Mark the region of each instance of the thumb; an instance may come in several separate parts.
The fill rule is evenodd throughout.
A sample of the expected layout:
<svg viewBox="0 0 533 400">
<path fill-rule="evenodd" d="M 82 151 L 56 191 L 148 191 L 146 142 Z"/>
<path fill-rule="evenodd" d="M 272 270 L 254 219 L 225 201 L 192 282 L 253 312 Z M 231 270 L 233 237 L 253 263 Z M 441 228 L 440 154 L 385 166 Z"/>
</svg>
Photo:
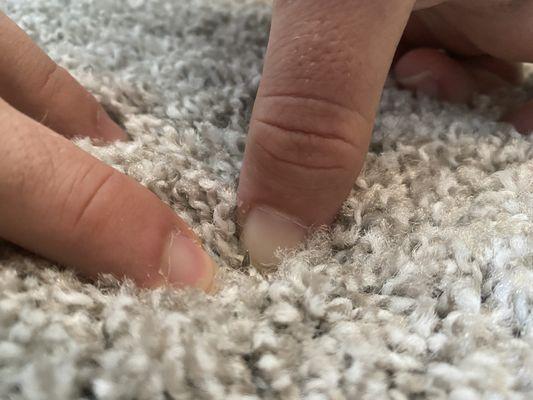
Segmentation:
<svg viewBox="0 0 533 400">
<path fill-rule="evenodd" d="M 120 278 L 129 277 L 141 286 L 150 287 L 167 284 L 179 287 L 190 286 L 210 290 L 216 266 L 202 249 L 196 236 L 174 212 L 146 188 L 81 150 L 71 142 L 16 110 L 0 99 L 0 237 L 66 266 L 72 267 L 81 274 L 93 278 L 102 273 L 110 273 Z"/>
<path fill-rule="evenodd" d="M 386 0 L 365 1 L 361 0 L 298 0 L 288 1 L 276 0 L 274 4 L 272 24 L 262 79 L 254 106 L 239 184 L 239 218 L 243 225 L 242 240 L 254 262 L 265 265 L 276 264 L 275 250 L 279 248 L 292 248 L 302 241 L 310 228 L 330 223 L 348 194 L 364 162 L 381 91 L 397 45 L 414 4 L 414 0 L 393 2 Z"/>
</svg>

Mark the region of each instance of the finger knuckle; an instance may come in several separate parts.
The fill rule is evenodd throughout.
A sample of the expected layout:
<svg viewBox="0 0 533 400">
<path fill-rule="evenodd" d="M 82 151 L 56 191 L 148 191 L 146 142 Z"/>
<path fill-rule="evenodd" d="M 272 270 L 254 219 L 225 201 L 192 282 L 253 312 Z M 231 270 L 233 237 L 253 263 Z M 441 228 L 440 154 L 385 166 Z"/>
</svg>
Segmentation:
<svg viewBox="0 0 533 400">
<path fill-rule="evenodd" d="M 45 68 L 43 68 L 42 72 L 36 80 L 36 92 L 38 97 L 46 99 L 51 99 L 55 97 L 60 91 L 62 86 L 66 80 L 68 80 L 70 76 L 66 70 L 52 61 Z"/>
<path fill-rule="evenodd" d="M 292 96 L 276 96 L 266 100 L 260 99 L 263 103 L 254 112 L 251 123 L 251 140 L 258 154 L 256 156 L 264 167 L 276 172 L 288 179 L 293 171 L 297 176 L 306 173 L 310 173 L 343 177 L 347 175 L 352 175 L 360 163 L 365 151 L 361 141 L 356 140 L 357 125 L 362 127 L 360 120 L 354 122 L 352 111 L 323 100 L 304 98 L 296 98 Z"/>
<path fill-rule="evenodd" d="M 347 162 L 349 158 L 348 150 L 354 149 L 334 133 L 328 136 L 310 131 L 304 131 L 294 126 L 288 126 L 273 120 L 255 119 L 254 122 L 256 135 L 254 140 L 258 147 L 274 161 L 310 170 L 342 170 L 348 167 Z"/>
<path fill-rule="evenodd" d="M 98 164 L 95 160 L 95 163 L 82 169 L 78 172 L 76 177 L 72 179 L 70 186 L 66 191 L 65 201 L 63 203 L 63 215 L 66 216 L 67 223 L 72 231 L 82 231 L 92 230 L 97 231 L 102 229 L 101 225 L 106 223 L 107 219 L 105 211 L 105 207 L 112 208 L 112 201 L 116 200 L 117 196 L 120 192 L 120 173 L 114 169 L 105 167 Z"/>
</svg>

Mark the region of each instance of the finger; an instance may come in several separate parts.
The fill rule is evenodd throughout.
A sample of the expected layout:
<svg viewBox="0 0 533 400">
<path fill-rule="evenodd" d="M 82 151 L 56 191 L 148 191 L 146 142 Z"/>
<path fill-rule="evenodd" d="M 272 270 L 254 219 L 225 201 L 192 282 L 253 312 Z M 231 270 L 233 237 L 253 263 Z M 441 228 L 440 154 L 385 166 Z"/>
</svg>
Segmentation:
<svg viewBox="0 0 533 400">
<path fill-rule="evenodd" d="M 513 124 L 517 131 L 521 133 L 526 134 L 533 133 L 533 100 L 523 105 L 518 109 L 513 111 L 503 118 L 504 120 Z"/>
<path fill-rule="evenodd" d="M 506 86 L 513 85 L 520 85 L 523 81 L 523 63 L 512 62 L 488 56 L 467 57 L 460 61 L 474 78 L 479 89 L 486 92 Z"/>
<path fill-rule="evenodd" d="M 433 97 L 452 102 L 465 103 L 469 101 L 476 89 L 475 82 L 473 78 L 461 64 L 444 53 L 436 49 L 428 48 L 419 48 L 411 51 L 405 54 L 395 65 L 393 69 L 394 76 L 399 84 L 407 89 Z"/>
<path fill-rule="evenodd" d="M 445 48 L 445 45 L 439 41 L 439 40 L 428 27 L 419 16 L 420 12 L 413 12 L 408 21 L 399 44 L 396 50 L 393 62 L 395 64 L 408 52 L 414 49 L 421 48 L 431 48 L 436 49 L 441 48 Z M 464 41 L 455 37 L 456 41 Z"/>
<path fill-rule="evenodd" d="M 435 37 L 433 33 L 419 17 L 417 12 L 413 12 L 410 17 L 403 32 L 400 45 L 408 49 L 423 47 L 442 47 L 442 43 Z"/>
<path fill-rule="evenodd" d="M 111 273 L 118 277 L 129 277 L 142 286 L 156 286 L 167 282 L 176 286 L 188 285 L 207 289 L 212 281 L 213 265 L 188 227 L 165 205 L 153 194 L 141 185 L 82 151 L 71 142 L 24 115 L 0 100 L 0 237 L 78 271 L 84 275 L 94 277 L 101 273 Z"/>
<path fill-rule="evenodd" d="M 522 76 L 521 64 L 504 61 L 487 56 L 470 57 L 461 59 L 452 58 L 444 52 L 433 48 L 419 48 L 410 51 L 403 55 L 394 66 L 393 71 L 395 77 L 399 84 L 405 88 L 447 101 L 461 103 L 467 103 L 477 91 L 487 93 L 506 86 L 520 83 Z"/>
<path fill-rule="evenodd" d="M 457 29 L 456 24 L 450 24 L 447 20 L 443 19 L 438 10 L 442 7 L 435 7 L 417 11 L 412 13 L 403 34 L 401 42 L 407 49 L 419 48 L 420 47 L 443 48 L 453 54 L 465 56 L 473 56 L 485 54 L 472 43 L 467 38 L 461 31 Z"/>
<path fill-rule="evenodd" d="M 256 264 L 272 264 L 278 262 L 274 254 L 276 248 L 292 248 L 305 237 L 309 228 L 330 223 L 348 194 L 363 163 L 368 146 L 373 122 L 381 91 L 396 47 L 413 5 L 412 1 L 391 2 L 383 0 L 365 1 L 278 0 L 274 2 L 273 19 L 262 79 L 254 107 L 239 185 L 240 220 L 244 222 L 242 240 Z"/>
<path fill-rule="evenodd" d="M 30 117 L 48 126 L 54 130 L 68 137 L 79 136 L 86 136 L 103 139 L 108 141 L 128 139 L 126 134 L 108 115 L 96 99 L 73 78 L 68 72 L 53 61 L 13 22 L 5 15 L 0 12 L 0 97 Z"/>
</svg>

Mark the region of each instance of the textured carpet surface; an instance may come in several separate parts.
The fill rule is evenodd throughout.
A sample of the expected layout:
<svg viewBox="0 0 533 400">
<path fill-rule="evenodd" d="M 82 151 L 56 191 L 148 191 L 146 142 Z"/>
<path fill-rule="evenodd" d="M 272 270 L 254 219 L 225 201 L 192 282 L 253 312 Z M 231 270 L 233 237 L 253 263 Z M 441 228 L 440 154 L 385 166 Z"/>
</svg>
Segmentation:
<svg viewBox="0 0 533 400">
<path fill-rule="evenodd" d="M 84 139 L 78 145 L 146 185 L 190 223 L 221 267 L 218 293 L 210 297 L 193 291 L 143 290 L 105 278 L 97 285 L 81 282 L 71 273 L 5 243 L 0 245 L 0 399 L 9 399 L 351 399 L 533 399 L 533 138 L 519 136 L 511 127 L 496 122 L 504 103 L 517 101 L 532 92 L 530 84 L 495 97 L 479 97 L 472 108 L 446 105 L 427 99 L 417 99 L 388 81 L 366 166 L 331 230 L 316 235 L 299 251 L 287 255 L 278 271 L 265 277 L 244 264 L 234 222 L 235 192 L 248 120 L 259 78 L 270 18 L 269 5 L 249 1 L 209 0 L 171 1 L 45 0 L 0 0 L 3 9 L 101 100 L 132 136 L 132 142 L 97 148 Z"/>
</svg>

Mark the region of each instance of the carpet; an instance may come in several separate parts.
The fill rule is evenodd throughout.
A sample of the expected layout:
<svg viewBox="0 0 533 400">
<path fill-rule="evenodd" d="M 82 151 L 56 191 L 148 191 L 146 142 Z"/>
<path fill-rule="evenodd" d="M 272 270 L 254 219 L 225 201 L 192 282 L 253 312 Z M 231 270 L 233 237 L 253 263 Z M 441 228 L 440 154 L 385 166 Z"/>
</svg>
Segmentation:
<svg viewBox="0 0 533 400">
<path fill-rule="evenodd" d="M 220 267 L 217 293 L 210 296 L 191 290 L 142 290 L 105 276 L 97 283 L 80 281 L 73 273 L 4 242 L 0 244 L 0 399 L 140 399 L 393 399 L 532 399 L 533 395 L 533 137 L 520 136 L 508 125 L 496 122 L 506 105 L 533 94 L 533 81 L 493 97 L 478 96 L 472 107 L 447 105 L 427 98 L 417 98 L 388 80 L 365 167 L 331 229 L 319 231 L 300 249 L 285 254 L 279 269 L 266 275 L 247 265 L 235 225 L 236 186 L 243 153 L 247 124 L 260 76 L 262 57 L 267 42 L 270 12 L 268 3 L 248 0 L 128 1 L 90 0 L 2 0 L 1 7 L 55 59 L 91 90 L 133 138 L 130 142 L 98 147 L 83 138 L 77 145 L 142 183 L 167 203 L 192 226 Z"/>
</svg>

